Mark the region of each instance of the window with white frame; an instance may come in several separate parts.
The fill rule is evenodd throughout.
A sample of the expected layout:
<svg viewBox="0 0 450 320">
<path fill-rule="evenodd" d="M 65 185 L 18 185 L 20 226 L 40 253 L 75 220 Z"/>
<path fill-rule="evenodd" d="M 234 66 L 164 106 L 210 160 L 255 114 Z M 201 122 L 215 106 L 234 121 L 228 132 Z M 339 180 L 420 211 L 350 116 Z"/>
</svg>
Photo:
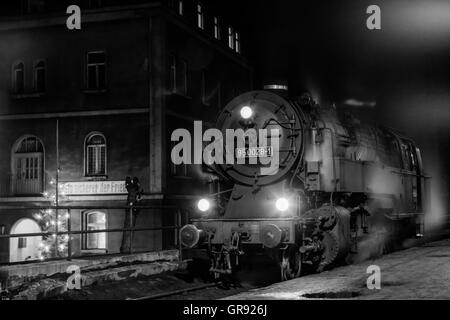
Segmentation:
<svg viewBox="0 0 450 320">
<path fill-rule="evenodd" d="M 83 230 L 88 231 L 104 230 L 107 228 L 106 213 L 99 211 L 91 211 L 83 213 Z M 83 237 L 83 249 L 86 250 L 107 250 L 106 239 L 106 232 L 99 232 L 97 233 L 85 233 Z"/>
<path fill-rule="evenodd" d="M 218 17 L 214 17 L 214 37 L 218 40 L 222 39 L 221 38 L 220 22 Z"/>
<path fill-rule="evenodd" d="M 229 48 L 234 49 L 235 42 L 234 37 L 234 32 L 233 27 L 229 26 L 228 29 L 228 44 Z"/>
<path fill-rule="evenodd" d="M 44 61 L 39 61 L 35 63 L 34 68 L 34 88 L 37 93 L 42 93 L 46 91 L 46 66 Z"/>
<path fill-rule="evenodd" d="M 197 17 L 198 27 L 202 29 L 204 29 L 204 18 L 203 5 L 200 3 L 198 3 L 197 6 Z"/>
<path fill-rule="evenodd" d="M 85 157 L 86 155 L 85 164 L 85 172 L 86 176 L 102 176 L 106 175 L 106 158 L 107 154 L 106 139 L 102 134 L 98 133 L 93 133 L 88 136 L 86 140 L 85 147 Z"/>
<path fill-rule="evenodd" d="M 25 66 L 23 62 L 18 62 L 13 65 L 13 70 L 12 74 L 13 80 L 13 90 L 15 94 L 22 94 L 24 93 L 25 81 L 24 76 L 25 78 Z"/>
<path fill-rule="evenodd" d="M 106 88 L 106 53 L 103 51 L 93 51 L 87 53 L 87 90 L 101 90 Z"/>
</svg>

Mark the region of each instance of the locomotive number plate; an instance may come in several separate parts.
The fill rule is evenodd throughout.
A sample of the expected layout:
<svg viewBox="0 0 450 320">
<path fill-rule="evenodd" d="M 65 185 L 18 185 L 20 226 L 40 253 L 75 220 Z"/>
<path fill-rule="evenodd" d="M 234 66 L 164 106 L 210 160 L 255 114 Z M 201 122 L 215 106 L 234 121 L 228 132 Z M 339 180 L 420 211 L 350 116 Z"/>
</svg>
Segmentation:
<svg viewBox="0 0 450 320">
<path fill-rule="evenodd" d="M 252 147 L 250 148 L 236 148 L 236 156 L 238 159 L 241 158 L 247 158 L 266 157 L 271 157 L 273 153 L 273 148 L 271 147 Z"/>
</svg>

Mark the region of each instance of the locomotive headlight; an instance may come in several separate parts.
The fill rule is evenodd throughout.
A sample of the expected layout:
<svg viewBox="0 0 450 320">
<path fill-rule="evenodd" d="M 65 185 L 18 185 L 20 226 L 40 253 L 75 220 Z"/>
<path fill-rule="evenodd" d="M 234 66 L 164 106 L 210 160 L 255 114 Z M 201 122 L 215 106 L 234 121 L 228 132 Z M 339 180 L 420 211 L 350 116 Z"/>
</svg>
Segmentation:
<svg viewBox="0 0 450 320">
<path fill-rule="evenodd" d="M 209 200 L 205 199 L 202 199 L 198 201 L 197 206 L 200 211 L 205 212 L 209 210 L 211 205 Z"/>
<path fill-rule="evenodd" d="M 248 119 L 253 116 L 253 111 L 249 106 L 245 106 L 241 108 L 240 113 L 241 117 L 244 119 Z"/>
<path fill-rule="evenodd" d="M 289 207 L 289 201 L 285 198 L 279 198 L 278 200 L 277 198 L 275 205 L 278 210 L 284 212 L 282 211 L 286 211 Z"/>
</svg>

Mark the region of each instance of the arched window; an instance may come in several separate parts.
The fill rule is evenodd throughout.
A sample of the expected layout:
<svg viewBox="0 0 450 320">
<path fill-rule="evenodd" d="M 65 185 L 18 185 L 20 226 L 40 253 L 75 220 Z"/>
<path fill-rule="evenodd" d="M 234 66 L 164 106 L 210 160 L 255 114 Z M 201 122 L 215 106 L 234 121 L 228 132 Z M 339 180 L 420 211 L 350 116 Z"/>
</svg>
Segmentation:
<svg viewBox="0 0 450 320">
<path fill-rule="evenodd" d="M 34 88 L 37 93 L 42 93 L 46 91 L 46 69 L 45 62 L 43 61 L 39 61 L 35 64 L 34 69 Z"/>
<path fill-rule="evenodd" d="M 32 136 L 28 136 L 23 138 L 16 143 L 12 154 L 13 186 L 13 194 L 40 194 L 43 189 L 43 176 L 44 148 L 41 142 L 37 137 Z"/>
<path fill-rule="evenodd" d="M 24 86 L 25 82 L 24 77 L 24 71 L 25 67 L 23 62 L 18 62 L 14 64 L 13 69 L 12 80 L 13 78 L 13 90 L 15 94 L 23 94 L 25 89 Z"/>
<path fill-rule="evenodd" d="M 85 153 L 86 157 L 85 164 L 85 172 L 87 176 L 102 176 L 106 175 L 106 158 L 107 154 L 106 145 L 106 139 L 102 134 L 98 133 L 93 133 L 88 136 L 86 140 L 85 147 Z"/>
<path fill-rule="evenodd" d="M 83 222 L 83 228 L 85 231 L 104 230 L 107 228 L 106 213 L 99 211 L 93 211 L 84 213 Z M 98 249 L 103 250 L 107 250 L 106 241 L 106 233 L 101 232 L 99 233 L 88 233 L 84 234 L 83 241 L 83 249 L 88 250 Z"/>
</svg>

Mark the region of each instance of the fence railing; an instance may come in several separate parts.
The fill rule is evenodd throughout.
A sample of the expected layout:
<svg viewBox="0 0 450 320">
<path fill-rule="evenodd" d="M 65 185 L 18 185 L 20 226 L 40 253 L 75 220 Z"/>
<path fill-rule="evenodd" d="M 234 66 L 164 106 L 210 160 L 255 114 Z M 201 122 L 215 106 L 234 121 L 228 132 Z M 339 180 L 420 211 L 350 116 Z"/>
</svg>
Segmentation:
<svg viewBox="0 0 450 320">
<path fill-rule="evenodd" d="M 40 261 L 65 260 L 71 261 L 74 258 L 79 258 L 88 257 L 138 253 L 134 249 L 134 243 L 133 239 L 136 232 L 149 231 L 158 231 L 173 230 L 173 244 L 170 246 L 179 250 L 179 259 L 182 260 L 182 248 L 179 238 L 179 231 L 183 225 L 183 221 L 187 222 L 188 216 L 180 207 L 168 205 L 161 205 L 151 206 L 147 205 L 137 206 L 84 206 L 76 205 L 72 206 L 52 205 L 46 206 L 0 206 L 0 211 L 8 210 L 8 212 L 16 211 L 49 210 L 54 210 L 56 218 L 56 223 L 53 230 L 39 232 L 21 233 L 12 233 L 10 232 L 2 234 L 0 229 L 0 240 L 6 239 L 36 237 L 49 238 L 53 239 L 56 255 L 42 259 L 35 259 L 26 261 L 8 262 L 0 262 L 0 265 L 20 264 Z M 89 212 L 97 210 L 124 210 L 125 219 L 129 219 L 128 224 L 123 223 L 130 227 L 119 227 L 90 230 L 85 230 L 82 223 L 80 223 L 80 230 L 73 230 L 73 226 L 72 222 L 73 218 L 73 210 L 79 210 L 83 212 Z M 99 253 L 77 254 L 73 254 L 74 236 L 79 235 L 82 237 L 89 234 L 104 233 L 118 233 L 122 232 L 122 245 L 125 241 L 127 245 L 126 251 L 121 247 L 119 252 L 110 252 L 108 251 Z M 162 215 L 172 214 L 173 225 L 164 225 L 161 217 L 161 225 L 157 226 L 139 227 L 135 226 L 133 219 L 136 219 L 138 211 L 139 215 L 150 214 L 155 214 L 154 212 L 139 212 L 144 210 L 156 210 Z M 67 252 L 64 254 L 58 254 L 58 244 L 59 236 L 67 236 Z M 63 211 L 66 219 L 66 230 L 62 230 L 58 228 L 58 216 Z M 164 235 L 160 234 L 161 249 L 165 251 L 164 244 Z M 140 250 L 139 252 L 150 252 L 155 250 Z M 0 218 L 0 225 L 3 223 Z M 79 252 L 84 252 L 81 248 Z"/>
</svg>

